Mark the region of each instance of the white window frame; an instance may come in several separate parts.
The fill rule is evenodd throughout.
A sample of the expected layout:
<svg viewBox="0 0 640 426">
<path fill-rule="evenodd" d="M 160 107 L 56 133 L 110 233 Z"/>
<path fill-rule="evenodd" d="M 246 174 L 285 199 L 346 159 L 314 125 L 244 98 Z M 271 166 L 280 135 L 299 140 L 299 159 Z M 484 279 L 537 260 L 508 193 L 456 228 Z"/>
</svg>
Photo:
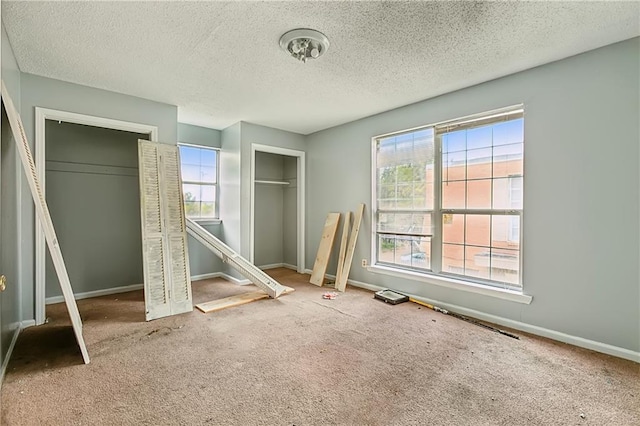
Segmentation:
<svg viewBox="0 0 640 426">
<path fill-rule="evenodd" d="M 372 190 L 371 229 L 371 260 L 370 265 L 367 269 L 371 272 L 389 275 L 490 296 L 526 304 L 531 303 L 532 297 L 524 293 L 523 276 L 523 268 L 522 221 L 523 209 L 513 210 L 506 210 L 502 213 L 511 215 L 516 214 L 520 216 L 520 248 L 519 252 L 520 270 L 520 288 L 500 287 L 498 283 L 466 276 L 444 273 L 440 271 L 442 244 L 442 215 L 446 213 L 486 213 L 490 215 L 494 215 L 499 212 L 495 209 L 480 210 L 476 209 L 442 209 L 441 205 L 442 199 L 441 189 L 442 185 L 442 161 L 441 142 L 436 129 L 441 128 L 452 123 L 458 125 L 481 120 L 485 121 L 509 114 L 525 112 L 521 104 L 424 126 L 378 135 L 372 138 L 371 168 L 372 175 L 371 186 Z M 431 242 L 431 249 L 430 270 L 410 268 L 378 262 L 378 243 L 377 220 L 378 216 L 377 193 L 377 144 L 379 140 L 401 134 L 415 132 L 431 128 L 434 130 L 434 197 L 433 234 Z"/>
<path fill-rule="evenodd" d="M 194 184 L 199 185 L 206 184 L 215 186 L 215 213 L 213 218 L 209 217 L 187 217 L 186 214 L 186 207 L 183 199 L 183 208 L 185 208 L 185 217 L 198 223 L 201 225 L 221 224 L 220 215 L 220 208 L 219 204 L 220 196 L 219 192 L 220 186 L 219 187 L 220 165 L 220 148 L 190 143 L 178 142 L 178 148 L 182 146 L 195 148 L 212 150 L 216 152 L 216 181 L 214 185 L 209 182 L 195 181 L 183 181 L 181 178 L 182 185 L 187 184 Z M 182 169 L 182 160 L 180 157 L 180 165 Z"/>
</svg>

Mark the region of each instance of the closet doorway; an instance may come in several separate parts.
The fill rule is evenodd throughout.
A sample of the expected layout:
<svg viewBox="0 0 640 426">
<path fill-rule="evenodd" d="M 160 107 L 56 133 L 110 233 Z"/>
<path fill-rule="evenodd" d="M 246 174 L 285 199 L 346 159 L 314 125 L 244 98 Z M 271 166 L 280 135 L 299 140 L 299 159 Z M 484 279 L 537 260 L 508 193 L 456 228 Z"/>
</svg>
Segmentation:
<svg viewBox="0 0 640 426">
<path fill-rule="evenodd" d="M 267 269 L 278 267 L 288 267 L 304 274 L 304 248 L 305 164 L 305 152 L 264 145 L 253 144 L 251 156 L 251 191 L 250 248 L 251 262 L 260 268 Z"/>
<path fill-rule="evenodd" d="M 139 195 L 129 190 L 129 201 L 125 201 L 122 185 L 137 185 L 137 176 L 131 177 L 132 169 L 137 173 L 137 139 L 142 138 L 157 141 L 158 128 L 154 126 L 69 112 L 36 107 L 35 161 L 36 169 L 43 192 L 47 189 L 47 176 L 57 180 L 60 195 L 66 196 L 113 194 L 115 198 L 110 204 L 105 196 L 96 199 L 119 214 L 125 214 L 125 209 L 117 209 L 124 202 L 130 207 L 139 203 Z M 92 226 L 106 228 L 105 222 L 95 215 L 89 214 L 81 220 L 69 220 L 68 213 L 86 212 L 89 207 L 94 208 L 100 207 L 97 201 L 79 200 L 80 204 L 75 210 L 71 208 L 73 197 L 67 200 L 58 197 L 58 201 L 49 206 L 59 240 L 63 241 L 63 234 L 70 230 L 67 247 L 82 248 L 89 237 L 96 237 L 96 231 Z M 50 265 L 47 269 L 47 254 L 43 229 L 36 218 L 35 225 L 35 315 L 36 325 L 44 324 L 46 316 L 47 275 L 53 278 Z M 81 286 L 76 275 L 82 274 L 82 269 L 93 270 L 85 261 L 77 262 L 78 268 L 73 268 L 73 254 L 67 249 L 68 257 L 65 261 L 71 278 L 76 299 L 110 293 L 109 289 Z M 106 133 L 120 133 L 128 138 L 129 147 L 118 138 L 119 142 L 115 145 L 109 144 L 91 143 L 95 137 Z M 65 143 L 56 147 L 47 144 L 52 135 L 51 130 L 58 127 L 67 129 L 61 138 Z M 71 133 L 78 136 L 78 129 L 92 133 L 84 136 L 85 144 L 81 136 L 73 145 L 67 137 Z M 131 228 L 139 227 L 139 214 L 137 209 L 130 222 Z M 82 176 L 86 179 L 73 179 L 73 185 L 79 189 L 72 191 L 67 178 Z M 113 286 L 113 283 L 99 283 L 89 278 L 91 285 Z M 81 222 L 87 225 L 83 232 L 78 232 L 77 225 Z M 56 225 L 56 216 L 66 218 L 66 227 L 58 220 Z M 74 239 L 84 239 L 84 244 L 74 244 Z M 108 209 L 96 209 L 99 214 L 108 213 Z M 99 263 L 106 263 L 97 256 L 92 261 Z M 131 231 L 132 238 L 140 239 L 139 234 L 134 238 L 135 231 Z M 126 284 L 140 285 L 127 279 Z M 56 190 L 51 186 L 52 195 L 54 199 Z M 86 252 L 75 251 L 84 257 Z M 126 230 L 119 235 L 128 236 Z M 49 289 L 59 289 L 55 284 Z M 50 302 L 55 301 L 55 296 L 50 298 Z M 81 185 L 88 185 L 84 191 Z M 104 243 L 102 248 L 109 249 Z M 136 266 L 132 265 L 130 269 L 134 270 Z M 125 154 L 130 148 L 130 155 Z"/>
</svg>

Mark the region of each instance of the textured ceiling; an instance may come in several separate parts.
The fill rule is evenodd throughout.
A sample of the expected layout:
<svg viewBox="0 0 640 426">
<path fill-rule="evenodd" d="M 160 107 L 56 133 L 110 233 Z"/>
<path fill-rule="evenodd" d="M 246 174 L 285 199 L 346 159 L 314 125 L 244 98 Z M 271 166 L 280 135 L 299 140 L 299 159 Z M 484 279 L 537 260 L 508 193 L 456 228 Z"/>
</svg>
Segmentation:
<svg viewBox="0 0 640 426">
<path fill-rule="evenodd" d="M 640 35 L 640 2 L 242 2 L 14 2 L 2 0 L 2 17 L 21 71 L 177 105 L 180 122 L 221 129 L 241 120 L 306 134 L 485 81 Z M 302 27 L 314 28 L 326 34 L 332 43 L 327 53 L 319 59 L 302 64 L 281 51 L 277 42 L 285 31 Z"/>
</svg>

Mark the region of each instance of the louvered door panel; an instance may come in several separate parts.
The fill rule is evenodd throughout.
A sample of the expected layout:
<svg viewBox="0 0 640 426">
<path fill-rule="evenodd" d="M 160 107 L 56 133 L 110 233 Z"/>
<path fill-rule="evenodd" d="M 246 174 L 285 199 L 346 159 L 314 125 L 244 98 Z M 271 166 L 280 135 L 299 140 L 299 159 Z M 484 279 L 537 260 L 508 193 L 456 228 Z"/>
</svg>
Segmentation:
<svg viewBox="0 0 640 426">
<path fill-rule="evenodd" d="M 170 238 L 169 239 L 170 255 L 172 279 L 172 297 L 171 301 L 173 314 L 190 311 L 192 310 L 191 295 L 191 287 L 187 261 L 186 263 L 185 243 L 184 239 L 179 236 Z"/>
<path fill-rule="evenodd" d="M 187 252 L 187 242 L 181 180 L 179 155 L 177 146 L 163 145 L 160 149 L 162 160 L 162 177 L 163 185 L 161 185 L 164 205 L 165 225 L 164 231 L 168 245 L 168 262 L 170 266 L 170 279 L 172 284 L 171 310 L 172 314 L 188 312 L 193 310 L 191 291 L 190 275 Z"/>
<path fill-rule="evenodd" d="M 176 146 L 165 145 L 161 147 L 161 153 L 163 160 L 163 178 L 164 184 L 163 193 L 166 211 L 166 231 L 170 234 L 181 234 L 185 232 L 184 212 L 178 150 Z"/>
<path fill-rule="evenodd" d="M 90 360 L 82 332 L 82 323 L 64 261 L 47 204 L 42 189 L 29 144 L 20 115 L 15 107 L 3 81 L 1 85 L 2 98 L 21 162 L 32 196 L 38 220 L 45 235 L 46 241 L 62 291 L 67 309 L 70 317 L 74 333 L 82 354 L 84 362 L 88 364 Z"/>
<path fill-rule="evenodd" d="M 149 285 L 145 287 L 145 301 L 148 306 L 147 310 L 150 316 L 156 318 L 170 314 L 169 297 L 169 290 L 166 284 L 164 260 L 163 237 L 148 237 L 144 243 L 145 250 L 146 254 L 145 265 L 147 269 L 145 281 L 148 281 Z"/>
<path fill-rule="evenodd" d="M 178 152 L 177 146 L 139 140 L 139 155 L 142 226 L 144 254 L 145 292 L 146 320 L 150 320 L 166 316 L 192 311 L 191 287 L 187 251 L 186 234 Z"/>
<path fill-rule="evenodd" d="M 146 233 L 161 233 L 161 212 L 159 184 L 159 155 L 156 147 L 151 144 L 141 144 L 139 148 L 140 164 L 140 168 L 139 172 L 140 178 L 140 189 L 143 196 L 142 198 L 143 204 L 141 205 L 143 218 L 143 224 Z"/>
<path fill-rule="evenodd" d="M 146 321 L 171 315 L 171 306 L 169 302 L 170 295 L 166 275 L 164 240 L 162 229 L 162 205 L 160 195 L 160 155 L 157 148 L 158 144 L 145 141 L 139 141 L 139 173 L 140 181 L 143 254 L 144 285 Z"/>
</svg>

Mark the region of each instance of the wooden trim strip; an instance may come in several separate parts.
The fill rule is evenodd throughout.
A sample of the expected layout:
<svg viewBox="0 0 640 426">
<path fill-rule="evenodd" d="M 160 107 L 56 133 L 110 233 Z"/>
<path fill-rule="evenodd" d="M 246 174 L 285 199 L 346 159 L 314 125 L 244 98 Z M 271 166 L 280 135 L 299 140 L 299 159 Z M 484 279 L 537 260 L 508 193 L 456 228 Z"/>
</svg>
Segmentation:
<svg viewBox="0 0 640 426">
<path fill-rule="evenodd" d="M 345 291 L 348 278 L 355 251 L 355 248 L 360 227 L 365 207 L 364 203 L 361 203 L 358 208 L 350 235 L 345 261 L 343 268 L 338 281 L 337 279 L 335 285 L 336 290 L 343 292 Z"/>
<path fill-rule="evenodd" d="M 340 213 L 330 212 L 327 216 L 324 227 L 312 273 L 310 279 L 310 283 L 320 286 L 322 286 L 327 268 L 330 258 L 334 240 L 340 217 Z"/>
<path fill-rule="evenodd" d="M 336 276 L 336 283 L 340 278 L 344 265 L 345 259 L 348 240 L 351 218 L 351 212 L 346 212 L 345 214 L 342 233 L 340 249 L 338 260 Z"/>
</svg>

